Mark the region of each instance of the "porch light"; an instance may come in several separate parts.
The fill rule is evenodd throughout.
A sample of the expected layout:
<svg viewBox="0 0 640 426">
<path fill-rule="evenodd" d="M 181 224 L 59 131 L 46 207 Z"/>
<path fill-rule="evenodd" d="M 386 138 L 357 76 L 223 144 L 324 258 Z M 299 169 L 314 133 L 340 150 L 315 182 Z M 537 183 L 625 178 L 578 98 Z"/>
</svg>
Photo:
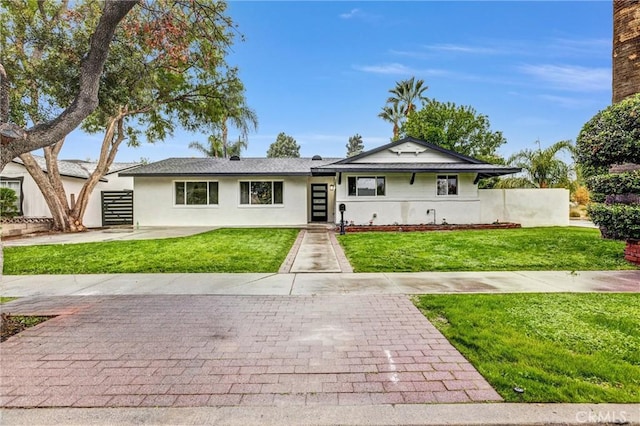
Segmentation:
<svg viewBox="0 0 640 426">
<path fill-rule="evenodd" d="M 332 184 L 330 185 L 329 186 L 330 191 L 334 191 L 335 189 L 335 185 Z"/>
</svg>

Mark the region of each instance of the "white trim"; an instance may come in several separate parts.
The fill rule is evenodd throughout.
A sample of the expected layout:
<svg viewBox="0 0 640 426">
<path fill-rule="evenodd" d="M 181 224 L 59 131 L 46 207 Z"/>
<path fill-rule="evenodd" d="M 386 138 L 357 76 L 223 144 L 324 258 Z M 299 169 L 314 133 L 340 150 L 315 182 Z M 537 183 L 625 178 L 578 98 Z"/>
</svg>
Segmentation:
<svg viewBox="0 0 640 426">
<path fill-rule="evenodd" d="M 256 180 L 248 179 L 240 179 L 236 182 L 238 183 L 237 189 L 238 203 L 238 208 L 284 208 L 285 204 L 285 187 L 283 179 L 254 179 Z M 241 184 L 244 182 L 249 183 L 249 190 L 250 192 L 251 182 L 271 182 L 271 196 L 272 202 L 269 204 L 252 204 L 249 196 L 249 203 L 242 203 Z M 279 181 L 282 185 L 282 203 L 275 203 L 274 196 L 275 198 L 274 183 Z"/>
<path fill-rule="evenodd" d="M 203 180 L 181 179 L 172 180 L 172 193 L 173 207 L 181 209 L 189 209 L 196 208 L 200 209 L 219 208 L 220 202 L 220 184 L 218 180 Z M 188 204 L 186 201 L 186 187 L 185 190 L 185 204 L 177 204 L 176 199 L 176 182 L 186 183 L 207 183 L 207 204 Z M 213 204 L 209 203 L 209 183 L 217 183 L 217 190 L 218 198 L 217 203 Z"/>
<path fill-rule="evenodd" d="M 435 193 L 436 197 L 441 198 L 459 198 L 460 194 L 460 178 L 458 173 L 451 174 L 447 173 L 441 174 L 436 173 L 435 180 L 436 183 L 435 188 Z M 438 181 L 440 176 L 445 176 L 447 180 L 451 177 L 455 177 L 456 181 L 456 194 L 438 194 Z M 448 184 L 447 186 L 447 193 L 448 191 Z"/>
</svg>

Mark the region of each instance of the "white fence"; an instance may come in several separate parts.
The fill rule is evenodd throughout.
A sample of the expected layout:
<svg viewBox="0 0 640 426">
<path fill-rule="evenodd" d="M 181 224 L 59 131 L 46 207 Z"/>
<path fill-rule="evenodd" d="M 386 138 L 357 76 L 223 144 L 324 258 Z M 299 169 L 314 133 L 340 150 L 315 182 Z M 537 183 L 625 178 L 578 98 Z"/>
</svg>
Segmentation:
<svg viewBox="0 0 640 426">
<path fill-rule="evenodd" d="M 497 221 L 518 223 L 525 227 L 548 226 L 569 226 L 569 191 L 565 189 L 553 189 L 487 189 L 478 191 L 480 200 L 480 223 L 491 223 Z"/>
</svg>

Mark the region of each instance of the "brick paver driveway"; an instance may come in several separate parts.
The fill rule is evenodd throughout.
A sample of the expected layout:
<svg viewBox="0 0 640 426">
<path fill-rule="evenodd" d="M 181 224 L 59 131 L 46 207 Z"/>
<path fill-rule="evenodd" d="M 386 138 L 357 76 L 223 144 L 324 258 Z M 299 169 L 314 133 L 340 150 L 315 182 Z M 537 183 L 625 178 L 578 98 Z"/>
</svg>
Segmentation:
<svg viewBox="0 0 640 426">
<path fill-rule="evenodd" d="M 219 296 L 115 296 L 24 299 L 3 306 L 4 312 L 60 315 L 1 343 L 0 402 L 3 407 L 42 407 L 65 406 L 96 407 L 262 405 L 352 405 L 359 404 L 457 402 L 500 400 L 498 395 L 479 374 L 418 311 L 406 297 L 400 295 L 364 296 L 301 296 L 279 297 Z"/>
</svg>

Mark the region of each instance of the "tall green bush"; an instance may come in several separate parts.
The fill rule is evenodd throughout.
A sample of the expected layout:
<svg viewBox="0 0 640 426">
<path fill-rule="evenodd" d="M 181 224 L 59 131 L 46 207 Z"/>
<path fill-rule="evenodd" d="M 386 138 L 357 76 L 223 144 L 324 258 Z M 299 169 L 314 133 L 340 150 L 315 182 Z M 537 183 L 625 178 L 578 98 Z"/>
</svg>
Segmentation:
<svg viewBox="0 0 640 426">
<path fill-rule="evenodd" d="M 592 193 L 592 200 L 596 202 L 588 208 L 588 212 L 594 223 L 600 227 L 603 237 L 623 240 L 640 239 L 640 94 L 636 94 L 599 112 L 584 125 L 577 139 L 576 148 L 577 160 L 591 176 L 586 180 L 587 186 Z M 619 173 L 610 173 L 611 165 L 636 164 L 626 171 Z"/>
<path fill-rule="evenodd" d="M 8 217 L 10 218 L 18 215 L 19 211 L 17 207 L 17 196 L 14 190 L 6 187 L 0 187 L 0 217 Z"/>
</svg>

